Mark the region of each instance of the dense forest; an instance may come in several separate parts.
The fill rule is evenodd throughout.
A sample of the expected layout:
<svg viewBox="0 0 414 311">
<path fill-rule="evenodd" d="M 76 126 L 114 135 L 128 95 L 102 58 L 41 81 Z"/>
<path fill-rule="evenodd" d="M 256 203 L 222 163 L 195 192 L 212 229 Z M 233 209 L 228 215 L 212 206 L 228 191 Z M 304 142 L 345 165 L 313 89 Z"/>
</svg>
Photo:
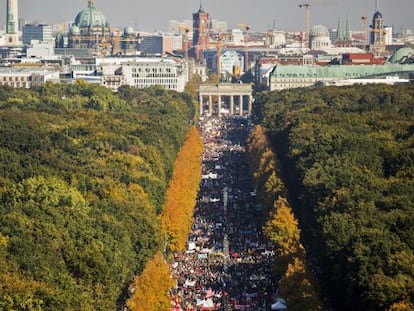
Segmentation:
<svg viewBox="0 0 414 311">
<path fill-rule="evenodd" d="M 157 251 L 162 250 L 160 218 L 169 182 L 172 177 L 175 159 L 186 137 L 187 132 L 194 119 L 195 109 L 189 95 L 166 91 L 158 87 L 141 90 L 123 86 L 116 95 L 106 88 L 80 83 L 72 85 L 47 84 L 30 90 L 0 88 L 0 310 L 113 310 L 123 303 L 128 285 L 143 269 L 148 259 L 153 258 Z"/>
<path fill-rule="evenodd" d="M 285 300 L 290 311 L 313 311 L 322 310 L 321 296 L 316 279 L 307 262 L 306 251 L 300 240 L 300 231 L 297 220 L 287 198 L 288 194 L 285 186 L 280 176 L 280 166 L 265 131 L 262 126 L 256 125 L 250 134 L 247 144 L 247 157 L 251 174 L 260 204 L 260 209 L 263 219 L 263 231 L 265 235 L 276 247 L 275 257 L 271 277 L 279 283 L 279 296 Z"/>
<path fill-rule="evenodd" d="M 161 228 L 165 243 L 164 254 L 158 252 L 153 259 L 148 261 L 145 268 L 142 273 L 135 278 L 131 290 L 131 296 L 126 303 L 130 311 L 169 310 L 171 305 L 171 300 L 170 291 L 176 284 L 176 280 L 172 279 L 169 265 L 166 260 L 170 260 L 176 251 L 184 251 L 193 220 L 193 211 L 196 204 L 197 195 L 201 178 L 201 156 L 203 148 L 200 134 L 196 128 L 192 127 L 188 132 L 187 138 L 176 159 L 174 166 L 174 171 L 167 191 L 166 200 L 161 217 Z"/>
<path fill-rule="evenodd" d="M 299 89 L 280 92 L 264 92 L 257 95 L 252 120 L 265 128 L 273 148 L 277 152 L 294 210 L 299 219 L 302 240 L 308 252 L 308 256 L 328 298 L 326 302 L 336 310 L 414 310 L 414 86 L 401 86 L 370 85 L 366 86 L 334 87 L 310 89 Z"/>
</svg>

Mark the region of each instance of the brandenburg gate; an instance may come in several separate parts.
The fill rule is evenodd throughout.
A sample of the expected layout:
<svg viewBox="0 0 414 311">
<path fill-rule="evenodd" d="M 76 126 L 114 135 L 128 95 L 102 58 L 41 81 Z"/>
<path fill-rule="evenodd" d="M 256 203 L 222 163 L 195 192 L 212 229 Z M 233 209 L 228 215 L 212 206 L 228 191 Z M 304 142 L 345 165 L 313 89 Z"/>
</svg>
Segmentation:
<svg viewBox="0 0 414 311">
<path fill-rule="evenodd" d="M 199 93 L 200 115 L 203 115 L 204 111 L 207 110 L 209 115 L 215 114 L 220 115 L 226 113 L 232 115 L 237 114 L 242 115 L 246 114 L 249 115 L 251 114 L 253 98 L 252 95 L 252 84 L 220 83 L 217 84 L 201 84 L 199 88 Z M 208 102 L 204 102 L 205 98 L 207 98 Z M 242 103 L 248 103 L 245 105 Z M 226 105 L 228 109 L 225 108 Z"/>
</svg>

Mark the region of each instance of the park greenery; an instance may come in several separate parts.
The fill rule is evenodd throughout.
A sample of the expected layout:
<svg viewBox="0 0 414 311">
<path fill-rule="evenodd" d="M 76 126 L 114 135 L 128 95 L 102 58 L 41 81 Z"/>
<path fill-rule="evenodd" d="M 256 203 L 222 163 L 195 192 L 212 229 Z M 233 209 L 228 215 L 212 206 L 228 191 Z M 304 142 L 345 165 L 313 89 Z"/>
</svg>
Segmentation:
<svg viewBox="0 0 414 311">
<path fill-rule="evenodd" d="M 318 283 L 307 262 L 306 252 L 300 240 L 300 231 L 298 222 L 287 199 L 288 194 L 285 185 L 280 177 L 280 167 L 264 128 L 257 124 L 250 134 L 247 144 L 247 157 L 258 198 L 262 205 L 263 231 L 266 237 L 277 247 L 272 275 L 268 276 L 279 281 L 279 295 L 285 299 L 289 310 L 296 310 L 301 311 L 305 310 L 314 311 L 322 309 L 321 295 L 318 287 Z"/>
<path fill-rule="evenodd" d="M 410 85 L 387 86 L 383 85 L 356 86 L 290 90 L 279 92 L 261 92 L 256 98 L 252 120 L 263 127 L 271 143 L 271 148 L 277 153 L 282 179 L 287 186 L 291 204 L 299 222 L 302 242 L 306 249 L 309 262 L 319 279 L 323 291 L 329 299 L 325 302 L 336 310 L 414 310 L 414 87 Z M 269 189 L 278 188 L 280 183 L 276 176 L 263 186 Z M 282 238 L 280 246 L 289 241 Z M 275 237 L 277 243 L 282 237 Z M 284 203 L 279 201 L 279 209 Z"/>
<path fill-rule="evenodd" d="M 133 288 L 131 298 L 126 302 L 129 309 L 133 311 L 164 310 L 169 310 L 171 303 L 171 299 L 169 292 L 177 283 L 172 279 L 166 259 L 170 259 L 177 252 L 185 250 L 188 235 L 190 231 L 193 218 L 193 212 L 195 205 L 201 177 L 201 166 L 202 140 L 196 128 L 192 127 L 189 131 L 184 144 L 179 153 L 175 162 L 173 176 L 168 187 L 166 200 L 161 217 L 161 228 L 163 239 L 166 243 L 164 247 L 164 257 L 159 251 L 154 258 L 149 260 L 143 272 L 134 279 Z"/>
<path fill-rule="evenodd" d="M 142 90 L 122 86 L 117 94 L 100 86 L 76 83 L 72 85 L 45 84 L 30 90 L 22 89 L 0 88 L 0 310 L 113 310 L 120 307 L 128 295 L 127 290 L 135 275 L 140 275 L 150 258 L 159 263 L 159 253 L 164 247 L 161 217 L 166 200 L 166 195 L 174 170 L 174 162 L 185 140 L 196 111 L 191 96 L 153 87 Z"/>
</svg>

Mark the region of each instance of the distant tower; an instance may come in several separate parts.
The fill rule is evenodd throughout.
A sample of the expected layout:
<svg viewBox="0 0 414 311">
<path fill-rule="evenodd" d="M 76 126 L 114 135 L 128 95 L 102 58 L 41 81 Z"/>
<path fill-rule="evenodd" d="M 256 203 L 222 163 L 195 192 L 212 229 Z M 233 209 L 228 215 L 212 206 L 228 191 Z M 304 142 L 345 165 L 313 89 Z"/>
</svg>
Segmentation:
<svg viewBox="0 0 414 311">
<path fill-rule="evenodd" d="M 376 11 L 373 16 L 371 28 L 370 45 L 370 50 L 375 53 L 382 54 L 385 50 L 385 38 L 384 23 L 382 14 L 379 12 L 378 7 L 378 0 L 376 0 Z"/>
<path fill-rule="evenodd" d="M 341 16 L 338 16 L 338 20 L 337 33 L 336 40 L 334 41 L 342 41 L 344 40 L 344 36 L 342 24 L 340 17 Z"/>
<path fill-rule="evenodd" d="M 7 19 L 6 30 L 6 44 L 9 45 L 15 45 L 19 44 L 18 35 L 18 7 L 17 0 L 7 0 L 7 14 L 6 21 Z"/>
<path fill-rule="evenodd" d="M 197 13 L 193 13 L 193 45 L 195 49 L 195 58 L 201 62 L 203 61 L 203 51 L 208 48 L 209 29 L 210 23 L 210 17 L 208 13 L 204 11 L 200 3 L 200 7 Z"/>
<path fill-rule="evenodd" d="M 345 41 L 349 41 L 351 40 L 351 36 L 349 24 L 349 15 L 347 15 L 345 30 Z"/>
</svg>

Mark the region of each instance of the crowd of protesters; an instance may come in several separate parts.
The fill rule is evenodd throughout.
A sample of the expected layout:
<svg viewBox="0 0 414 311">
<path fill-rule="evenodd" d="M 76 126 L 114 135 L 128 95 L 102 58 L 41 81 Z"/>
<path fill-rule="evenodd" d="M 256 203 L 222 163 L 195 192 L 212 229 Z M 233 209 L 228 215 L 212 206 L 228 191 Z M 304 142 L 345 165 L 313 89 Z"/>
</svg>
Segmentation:
<svg viewBox="0 0 414 311">
<path fill-rule="evenodd" d="M 245 144 L 250 128 L 249 119 L 241 117 L 217 117 L 200 119 L 200 126 L 204 144 L 201 185 L 194 213 L 194 222 L 188 240 L 187 248 L 184 252 L 176 254 L 171 264 L 172 275 L 177 281 L 176 287 L 171 291 L 172 303 L 171 310 L 255 310 L 269 310 L 277 291 L 277 280 L 273 277 L 271 272 L 274 255 L 272 245 L 266 242 L 262 234 L 262 218 L 250 177 L 245 152 Z"/>
</svg>

